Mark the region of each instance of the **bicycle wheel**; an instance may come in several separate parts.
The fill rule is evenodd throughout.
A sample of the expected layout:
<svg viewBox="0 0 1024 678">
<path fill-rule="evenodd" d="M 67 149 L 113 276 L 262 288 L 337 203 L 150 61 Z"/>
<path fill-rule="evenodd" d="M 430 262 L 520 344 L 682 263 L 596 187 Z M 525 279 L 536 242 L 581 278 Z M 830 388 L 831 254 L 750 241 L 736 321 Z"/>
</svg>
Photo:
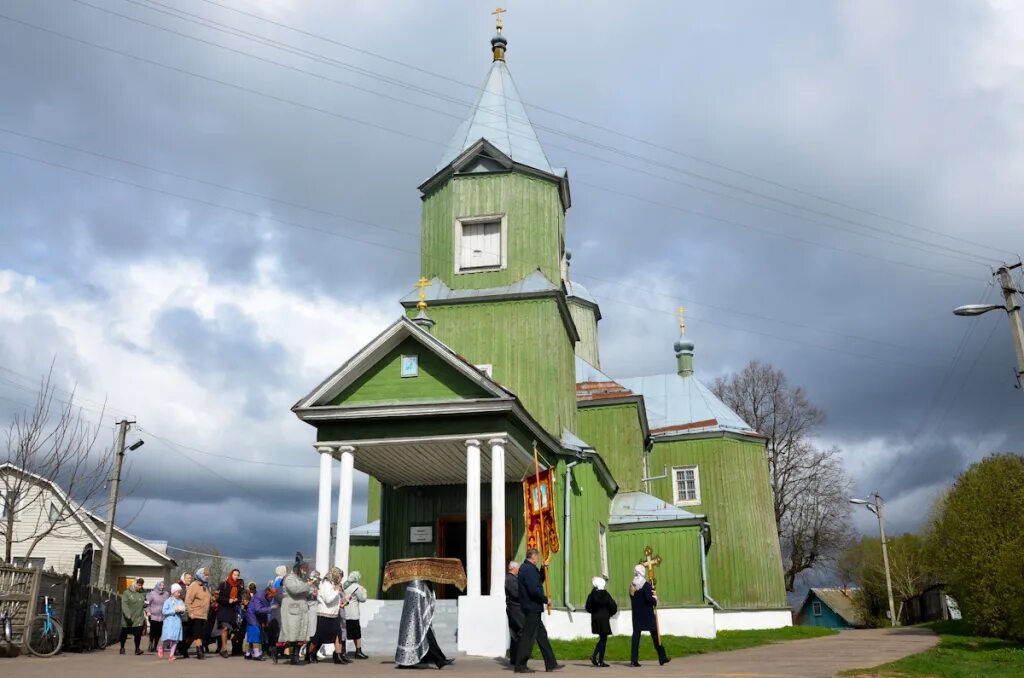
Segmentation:
<svg viewBox="0 0 1024 678">
<path fill-rule="evenodd" d="M 40 614 L 33 619 L 26 633 L 26 644 L 29 651 L 33 654 L 40 657 L 49 657 L 58 653 L 61 649 L 63 638 L 63 631 L 60 624 L 45 614 Z"/>
<path fill-rule="evenodd" d="M 98 650 L 103 650 L 109 645 L 107 628 L 104 619 L 99 619 L 95 621 L 94 630 L 94 648 Z"/>
</svg>

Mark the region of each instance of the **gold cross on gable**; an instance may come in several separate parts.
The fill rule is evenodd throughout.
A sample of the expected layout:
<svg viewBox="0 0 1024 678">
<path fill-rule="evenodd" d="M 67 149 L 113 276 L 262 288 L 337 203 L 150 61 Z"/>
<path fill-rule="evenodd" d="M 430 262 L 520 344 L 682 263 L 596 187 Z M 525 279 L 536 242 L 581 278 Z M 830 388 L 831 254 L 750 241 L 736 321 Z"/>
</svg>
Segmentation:
<svg viewBox="0 0 1024 678">
<path fill-rule="evenodd" d="M 662 563 L 662 559 L 660 555 L 655 555 L 651 546 L 646 546 L 644 550 L 644 559 L 639 562 L 646 567 L 652 585 L 652 589 L 656 587 L 656 580 L 654 576 L 654 568 L 660 566 Z"/>
<path fill-rule="evenodd" d="M 681 335 L 685 335 L 686 326 L 685 317 L 685 313 L 686 309 L 681 305 L 677 308 L 676 314 L 678 318 Z"/>
<path fill-rule="evenodd" d="M 492 14 L 496 16 L 496 27 L 498 32 L 501 32 L 502 28 L 502 19 L 501 14 L 508 11 L 505 9 L 500 7 L 496 7 Z"/>
<path fill-rule="evenodd" d="M 419 300 L 417 307 L 420 311 L 424 311 L 427 307 L 426 298 L 426 288 L 432 285 L 426 277 L 421 277 L 416 284 L 415 287 L 419 288 Z"/>
</svg>

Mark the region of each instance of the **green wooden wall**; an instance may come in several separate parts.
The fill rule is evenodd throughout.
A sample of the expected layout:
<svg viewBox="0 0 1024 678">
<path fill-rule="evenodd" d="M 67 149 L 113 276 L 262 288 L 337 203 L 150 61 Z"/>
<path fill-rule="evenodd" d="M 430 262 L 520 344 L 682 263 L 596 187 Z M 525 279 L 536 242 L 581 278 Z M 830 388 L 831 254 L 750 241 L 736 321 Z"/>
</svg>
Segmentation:
<svg viewBox="0 0 1024 678">
<path fill-rule="evenodd" d="M 432 333 L 471 363 L 493 365 L 493 379 L 516 394 L 524 405 L 543 427 L 558 439 L 564 429 L 576 430 L 575 375 L 574 349 L 554 298 L 542 298 L 434 306 L 429 308 L 428 314 L 436 323 Z"/>
<path fill-rule="evenodd" d="M 571 315 L 575 324 L 580 338 L 575 347 L 576 353 L 590 364 L 600 369 L 599 345 L 598 336 L 598 321 L 593 307 L 578 302 L 570 298 L 568 303 Z"/>
<path fill-rule="evenodd" d="M 372 476 L 368 476 L 367 505 L 367 509 L 366 524 L 380 519 L 380 504 L 382 488 L 380 482 Z"/>
<path fill-rule="evenodd" d="M 628 591 L 634 567 L 644 556 L 644 547 L 649 546 L 663 558 L 663 565 L 655 570 L 660 607 L 675 607 L 703 605 L 700 560 L 699 526 L 663 528 L 659 527 L 628 530 L 617 530 L 609 533 L 609 565 L 611 570 L 608 589 L 621 607 L 629 605 Z"/>
<path fill-rule="evenodd" d="M 650 461 L 650 469 L 661 469 L 664 465 L 673 466 L 698 465 L 702 505 L 682 507 L 689 511 L 706 514 L 711 526 L 712 544 L 708 557 L 710 595 L 725 608 L 740 609 L 784 608 L 786 604 L 780 547 L 774 519 L 772 498 L 764 446 L 761 441 L 745 441 L 724 437 L 655 442 Z M 669 502 L 673 500 L 671 480 L 652 481 L 652 493 Z"/>
<path fill-rule="evenodd" d="M 504 286 L 520 280 L 539 268 L 552 281 L 559 280 L 564 237 L 565 221 L 557 183 L 517 172 L 508 173 L 455 176 L 423 199 L 422 218 L 421 271 L 427 277 L 439 276 L 451 289 L 475 289 Z M 507 249 L 507 268 L 499 271 L 455 274 L 454 238 L 456 218 L 506 213 L 508 230 Z"/>
<path fill-rule="evenodd" d="M 601 524 L 607 528 L 612 496 L 601 483 L 592 461 L 578 463 L 572 470 L 573 480 L 571 491 L 571 512 L 570 599 L 574 606 L 582 608 L 591 589 L 591 580 L 593 576 L 602 574 L 599 533 Z M 564 511 L 564 482 L 557 498 Z M 565 557 L 564 548 L 561 557 Z"/>
<path fill-rule="evenodd" d="M 361 575 L 361 584 L 365 587 L 370 598 L 376 598 L 380 579 L 379 548 L 378 544 L 367 542 L 351 543 L 349 553 L 349 571 L 359 571 Z"/>
<path fill-rule="evenodd" d="M 467 399 L 487 397 L 487 393 L 476 384 L 447 364 L 441 358 L 414 339 L 405 340 L 349 386 L 331 402 L 335 405 L 356 405 Z M 416 377 L 402 377 L 400 369 L 401 355 L 418 355 L 418 372 Z"/>
<path fill-rule="evenodd" d="M 382 498 L 382 526 L 381 543 L 386 561 L 398 558 L 439 556 L 438 531 L 438 520 L 443 517 L 465 516 L 465 485 L 411 487 L 395 488 L 384 484 Z M 524 551 L 523 497 L 521 483 L 507 483 L 506 488 L 506 518 L 511 520 L 513 553 L 508 556 L 521 561 Z M 427 544 L 409 544 L 410 528 L 415 525 L 434 525 L 434 542 Z M 481 516 L 485 519 L 490 516 L 490 484 L 481 484 Z M 388 598 L 400 598 L 403 594 L 400 586 L 384 595 Z M 485 542 L 482 548 L 489 548 Z"/>
<path fill-rule="evenodd" d="M 642 489 L 644 437 L 637 403 L 627 404 L 591 405 L 579 408 L 577 435 L 583 440 L 593 446 L 605 462 L 619 486 L 622 492 L 638 491 Z"/>
</svg>

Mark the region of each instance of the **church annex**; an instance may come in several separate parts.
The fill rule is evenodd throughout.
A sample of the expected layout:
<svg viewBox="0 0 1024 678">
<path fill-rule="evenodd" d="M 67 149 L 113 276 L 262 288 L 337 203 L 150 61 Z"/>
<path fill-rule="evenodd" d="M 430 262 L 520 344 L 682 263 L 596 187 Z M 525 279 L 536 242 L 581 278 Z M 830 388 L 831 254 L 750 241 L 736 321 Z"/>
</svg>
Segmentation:
<svg viewBox="0 0 1024 678">
<path fill-rule="evenodd" d="M 601 308 L 583 286 L 569 280 L 565 234 L 571 195 L 567 170 L 552 166 L 537 137 L 505 61 L 507 43 L 500 30 L 491 42 L 493 62 L 477 101 L 433 172 L 422 185 L 421 283 L 401 301 L 405 313 L 294 406 L 295 415 L 315 428 L 320 474 L 316 566 L 361 570 L 368 589 L 383 598 L 400 597 L 400 589 L 382 596 L 377 585 L 382 565 L 390 559 L 423 556 L 459 557 L 467 569 L 467 590 L 457 597 L 459 651 L 495 657 L 505 652 L 503 576 L 508 559 L 521 560 L 525 551 L 523 478 L 534 473 L 534 446 L 543 469 L 552 469 L 560 551 L 551 555 L 549 576 L 555 612 L 544 620 L 552 637 L 589 636 L 589 620 L 582 608 L 593 574 L 607 575 L 609 591 L 625 606 L 632 569 L 648 546 L 663 559 L 657 571 L 661 633 L 713 637 L 718 630 L 779 627 L 790 624 L 763 439 L 696 378 L 693 367 L 694 345 L 682 335 L 665 361 L 669 374 L 616 379 L 601 372 L 598 336 Z M 367 525 L 351 524 L 354 468 L 371 476 Z M 341 464 L 337 515 L 332 515 L 332 472 L 335 459 Z M 628 611 L 613 629 L 629 632 Z M 335 547 L 331 554 L 331 523 L 337 520 Z M 456 597 L 457 591 L 439 590 L 439 597 Z"/>
</svg>

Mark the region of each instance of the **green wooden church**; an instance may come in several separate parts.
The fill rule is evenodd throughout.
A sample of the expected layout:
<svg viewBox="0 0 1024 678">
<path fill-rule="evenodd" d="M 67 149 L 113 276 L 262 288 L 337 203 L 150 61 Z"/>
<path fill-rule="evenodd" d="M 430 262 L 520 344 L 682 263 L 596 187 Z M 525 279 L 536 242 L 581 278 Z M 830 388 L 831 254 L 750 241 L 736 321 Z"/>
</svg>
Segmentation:
<svg viewBox="0 0 1024 678">
<path fill-rule="evenodd" d="M 590 636 L 589 620 L 582 608 L 595 574 L 606 575 L 609 589 L 627 611 L 615 621 L 617 632 L 630 632 L 627 591 L 633 568 L 649 545 L 664 561 L 656 572 L 662 633 L 711 637 L 719 630 L 776 627 L 790 624 L 763 439 L 698 380 L 693 369 L 694 346 L 684 335 L 675 343 L 673 372 L 647 377 L 615 379 L 601 371 L 599 352 L 600 305 L 581 284 L 570 281 L 565 218 L 572 201 L 568 172 L 549 163 L 504 60 L 508 44 L 499 27 L 491 43 L 493 62 L 477 100 L 430 177 L 419 188 L 422 200 L 421 282 L 401 303 L 405 313 L 292 407 L 295 415 L 315 428 L 320 471 L 316 566 L 361 570 L 372 593 L 384 562 L 401 557 L 437 556 L 462 558 L 469 578 L 466 592 L 440 590 L 439 597 L 457 598 L 459 651 L 488 656 L 503 655 L 505 644 L 503 583 L 507 561 L 522 558 L 525 547 L 523 479 L 534 472 L 534 445 L 543 468 L 553 470 L 560 550 L 551 557 L 549 575 L 555 612 L 544 620 L 552 637 Z M 368 525 L 352 525 L 354 469 L 370 476 Z M 336 517 L 331 515 L 333 460 L 341 462 Z M 331 522 L 337 524 L 332 554 Z"/>
</svg>

